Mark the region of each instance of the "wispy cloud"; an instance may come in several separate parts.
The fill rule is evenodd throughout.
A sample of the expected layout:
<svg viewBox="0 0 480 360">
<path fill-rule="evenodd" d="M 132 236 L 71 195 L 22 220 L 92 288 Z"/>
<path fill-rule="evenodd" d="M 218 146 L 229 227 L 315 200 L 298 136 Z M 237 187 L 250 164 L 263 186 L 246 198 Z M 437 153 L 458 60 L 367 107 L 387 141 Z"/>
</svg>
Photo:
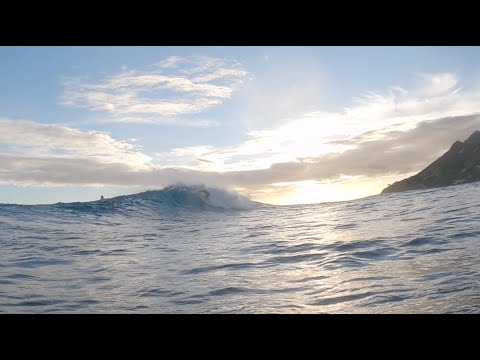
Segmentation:
<svg viewBox="0 0 480 360">
<path fill-rule="evenodd" d="M 162 165 L 183 164 L 186 168 L 221 172 L 269 169 L 272 165 L 279 163 L 310 161 L 323 155 L 340 153 L 358 148 L 362 142 L 378 141 L 385 138 L 387 134 L 397 130 L 403 132 L 414 129 L 422 123 L 436 119 L 480 113 L 480 92 L 457 89 L 459 81 L 454 73 L 444 74 L 419 74 L 417 86 L 408 90 L 398 87 L 392 87 L 384 92 L 368 92 L 361 97 L 353 99 L 353 104 L 339 112 L 315 111 L 281 121 L 281 125 L 273 128 L 249 131 L 244 142 L 235 146 L 218 148 L 210 146 L 202 146 L 178 148 L 157 155 L 156 160 Z M 361 134 L 369 134 L 368 137 L 360 137 Z M 355 139 L 355 141 L 342 141 L 348 139 Z"/>
<path fill-rule="evenodd" d="M 65 89 L 62 99 L 62 105 L 85 108 L 90 110 L 103 112 L 109 115 L 105 121 L 119 122 L 172 123 L 189 126 L 197 125 L 196 120 L 184 120 L 181 116 L 197 114 L 219 105 L 231 97 L 234 92 L 238 90 L 247 78 L 247 72 L 240 63 L 234 60 L 221 59 L 204 56 L 178 57 L 173 56 L 165 59 L 154 65 L 150 71 L 124 69 L 118 74 L 110 76 L 99 81 L 89 81 L 83 78 L 67 78 L 63 81 Z M 199 126 L 208 126 L 203 119 Z"/>
<path fill-rule="evenodd" d="M 93 159 L 100 163 L 123 163 L 132 169 L 140 169 L 149 166 L 151 158 L 143 153 L 140 147 L 125 141 L 114 140 L 109 134 L 94 131 L 84 132 L 77 129 L 56 125 L 48 125 L 26 120 L 16 120 L 0 118 L 0 143 L 5 151 L 16 156 L 37 157 L 44 159 L 51 157 L 63 158 L 67 163 L 71 158 L 84 159 Z"/>
<path fill-rule="evenodd" d="M 419 93 L 429 96 L 433 95 L 433 96 L 442 94 L 450 92 L 454 90 L 457 85 L 459 81 L 458 76 L 454 73 L 433 73 L 429 74 L 418 74 L 418 85 Z"/>
</svg>

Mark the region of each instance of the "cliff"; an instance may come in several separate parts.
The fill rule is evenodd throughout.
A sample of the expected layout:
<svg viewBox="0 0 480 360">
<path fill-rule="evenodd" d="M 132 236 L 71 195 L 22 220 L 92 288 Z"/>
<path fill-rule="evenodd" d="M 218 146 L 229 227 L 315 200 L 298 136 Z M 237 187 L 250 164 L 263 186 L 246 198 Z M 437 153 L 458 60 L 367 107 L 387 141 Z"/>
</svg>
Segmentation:
<svg viewBox="0 0 480 360">
<path fill-rule="evenodd" d="M 394 183 L 383 190 L 382 193 L 387 193 L 396 192 L 419 189 L 423 189 L 453 185 L 470 182 L 480 181 L 480 132 L 476 131 L 464 142 L 456 141 L 447 152 L 416 175 Z"/>
</svg>

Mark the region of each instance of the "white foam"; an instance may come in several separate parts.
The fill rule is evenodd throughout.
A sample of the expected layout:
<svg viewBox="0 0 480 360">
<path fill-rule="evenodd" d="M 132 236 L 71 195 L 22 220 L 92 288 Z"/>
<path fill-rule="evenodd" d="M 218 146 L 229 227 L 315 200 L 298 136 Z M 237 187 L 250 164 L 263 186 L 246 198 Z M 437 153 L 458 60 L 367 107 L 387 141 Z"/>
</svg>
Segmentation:
<svg viewBox="0 0 480 360">
<path fill-rule="evenodd" d="M 247 210 L 255 208 L 255 203 L 246 197 L 239 194 L 222 189 L 216 188 L 206 188 L 210 192 L 210 196 L 208 201 L 212 206 L 226 209 L 230 209 Z"/>
</svg>

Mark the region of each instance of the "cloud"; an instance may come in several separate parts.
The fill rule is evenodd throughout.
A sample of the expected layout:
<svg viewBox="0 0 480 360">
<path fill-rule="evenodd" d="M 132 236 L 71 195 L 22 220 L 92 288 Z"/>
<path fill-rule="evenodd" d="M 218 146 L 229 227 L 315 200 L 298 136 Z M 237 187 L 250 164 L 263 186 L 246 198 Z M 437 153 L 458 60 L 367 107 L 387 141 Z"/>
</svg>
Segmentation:
<svg viewBox="0 0 480 360">
<path fill-rule="evenodd" d="M 356 176 L 377 176 L 406 173 L 419 170 L 447 150 L 456 139 L 463 139 L 480 126 L 480 115 L 469 116 L 445 118 L 423 123 L 414 129 L 406 132 L 392 130 L 384 134 L 382 140 L 368 141 L 369 137 L 376 136 L 376 131 L 347 140 L 346 143 L 355 143 L 357 148 L 339 153 L 331 153 L 297 162 L 276 163 L 265 169 L 244 171 L 217 172 L 155 166 L 133 167 L 131 163 L 120 156 L 116 156 L 116 162 L 104 158 L 93 151 L 87 156 L 81 156 L 77 146 L 73 147 L 72 155 L 67 159 L 62 156 L 50 155 L 2 154 L 0 158 L 0 181 L 22 181 L 73 184 L 148 185 L 155 186 L 177 181 L 194 182 L 204 182 L 227 186 L 243 187 L 247 188 L 307 180 L 334 182 L 341 178 Z"/>
<path fill-rule="evenodd" d="M 304 159 L 296 162 L 278 163 L 272 165 L 266 169 L 243 172 L 231 172 L 227 175 L 240 186 L 263 186 L 269 184 L 307 180 L 323 181 L 328 180 L 333 181 L 346 176 L 379 177 L 393 175 L 400 175 L 420 171 L 448 149 L 455 140 L 464 140 L 475 130 L 480 128 L 480 115 L 469 116 L 444 118 L 426 122 L 420 124 L 414 129 L 408 131 L 386 130 L 373 131 L 353 138 L 341 143 L 348 145 L 354 144 L 355 148 L 339 153 L 330 153 L 317 157 Z M 377 133 L 381 133 L 382 137 L 380 139 Z M 368 141 L 372 138 L 376 140 Z"/>
<path fill-rule="evenodd" d="M 66 106 L 86 108 L 92 111 L 99 111 L 110 115 L 104 120 L 111 122 L 166 123 L 171 123 L 188 126 L 197 126 L 197 121 L 182 119 L 181 116 L 197 114 L 219 105 L 232 96 L 234 92 L 238 90 L 247 78 L 247 73 L 240 63 L 234 60 L 221 59 L 204 56 L 181 57 L 173 56 L 159 62 L 149 71 L 123 69 L 120 73 L 95 82 L 80 78 L 65 78 L 63 82 L 65 89 L 62 99 L 62 104 Z M 199 126 L 207 126 L 211 125 L 208 121 L 202 120 Z"/>
<path fill-rule="evenodd" d="M 349 150 L 356 151 L 362 141 L 372 142 L 383 139 L 394 130 L 404 132 L 414 129 L 422 123 L 446 117 L 452 117 L 480 113 L 480 92 L 456 89 L 459 81 L 454 73 L 443 74 L 423 74 L 418 76 L 420 80 L 415 88 L 408 90 L 398 87 L 392 87 L 385 92 L 368 92 L 361 97 L 353 99 L 353 105 L 335 113 L 319 110 L 305 113 L 298 116 L 284 119 L 279 126 L 266 129 L 248 131 L 246 139 L 243 143 L 233 146 L 219 148 L 208 146 L 178 148 L 157 155 L 157 161 L 164 166 L 181 162 L 186 168 L 222 172 L 267 169 L 277 163 L 300 163 L 306 159 L 318 158 L 324 155 L 332 156 Z M 359 135 L 369 134 L 368 139 Z M 198 159 L 207 160 L 202 162 Z"/>
<path fill-rule="evenodd" d="M 428 96 L 441 94 L 443 93 L 450 92 L 456 88 L 454 87 L 458 84 L 459 80 L 456 74 L 452 73 L 438 73 L 436 74 L 418 74 L 418 86 L 421 90 L 420 93 Z"/>
<path fill-rule="evenodd" d="M 55 156 L 69 162 L 71 158 L 86 159 L 93 159 L 100 163 L 124 163 L 133 169 L 140 169 L 149 166 L 151 158 L 141 152 L 141 148 L 128 142 L 115 140 L 108 134 L 94 131 L 86 132 L 63 126 L 42 124 L 26 120 L 16 120 L 0 118 L 0 142 L 9 152 L 23 156 L 32 156 L 47 159 L 51 156 Z"/>
</svg>

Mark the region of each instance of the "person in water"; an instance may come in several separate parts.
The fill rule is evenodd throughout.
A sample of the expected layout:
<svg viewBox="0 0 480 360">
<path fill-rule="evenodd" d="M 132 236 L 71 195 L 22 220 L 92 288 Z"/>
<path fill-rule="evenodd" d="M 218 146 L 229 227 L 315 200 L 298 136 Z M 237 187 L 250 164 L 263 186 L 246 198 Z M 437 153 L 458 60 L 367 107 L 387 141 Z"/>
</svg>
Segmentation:
<svg viewBox="0 0 480 360">
<path fill-rule="evenodd" d="M 205 195 L 205 200 L 208 201 L 210 196 L 210 192 L 208 190 L 204 189 L 205 190 L 199 191 Z"/>
<path fill-rule="evenodd" d="M 106 202 L 113 205 L 114 203 L 114 199 L 105 199 L 103 195 L 101 195 L 100 203 L 101 202 Z"/>
</svg>

